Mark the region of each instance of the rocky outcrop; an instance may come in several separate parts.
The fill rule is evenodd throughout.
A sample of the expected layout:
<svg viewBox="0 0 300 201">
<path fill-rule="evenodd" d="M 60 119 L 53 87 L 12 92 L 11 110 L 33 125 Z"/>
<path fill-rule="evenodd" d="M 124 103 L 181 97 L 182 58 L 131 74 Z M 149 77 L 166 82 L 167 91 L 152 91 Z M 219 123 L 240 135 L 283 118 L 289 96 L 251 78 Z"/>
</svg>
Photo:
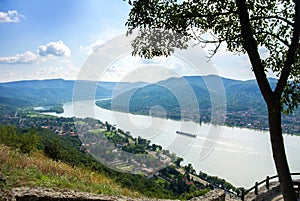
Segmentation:
<svg viewBox="0 0 300 201">
<path fill-rule="evenodd" d="M 133 198 L 122 196 L 114 196 L 100 195 L 88 193 L 69 190 L 56 189 L 42 188 L 27 188 L 23 187 L 21 188 L 15 188 L 10 191 L 3 191 L 5 190 L 0 191 L 0 201 L 160 201 L 161 199 L 138 198 Z M 225 192 L 221 190 L 213 190 L 202 196 L 190 200 L 192 201 L 225 201 Z M 161 200 L 162 201 L 168 201 L 166 200 Z"/>
<path fill-rule="evenodd" d="M 248 201 L 260 201 L 269 200 L 280 193 L 281 191 L 280 187 L 280 183 L 278 182 L 271 182 L 268 190 L 266 187 L 267 186 L 264 186 L 258 189 L 258 195 L 255 195 L 254 191 L 246 195 L 245 200 Z"/>
<path fill-rule="evenodd" d="M 5 191 L 7 192 L 2 191 L 2 195 L 3 199 L 0 199 L 2 201 L 126 201 L 136 201 L 134 200 L 141 201 L 153 201 L 157 199 L 147 199 L 131 198 L 123 196 L 114 196 L 100 195 L 82 192 L 80 192 L 69 190 L 58 189 L 40 188 L 27 188 L 23 187 L 21 188 L 15 188 L 10 191 Z"/>
<path fill-rule="evenodd" d="M 225 195 L 226 197 L 225 191 L 217 189 L 210 191 L 204 195 L 196 198 L 192 198 L 191 201 L 225 201 Z"/>
</svg>

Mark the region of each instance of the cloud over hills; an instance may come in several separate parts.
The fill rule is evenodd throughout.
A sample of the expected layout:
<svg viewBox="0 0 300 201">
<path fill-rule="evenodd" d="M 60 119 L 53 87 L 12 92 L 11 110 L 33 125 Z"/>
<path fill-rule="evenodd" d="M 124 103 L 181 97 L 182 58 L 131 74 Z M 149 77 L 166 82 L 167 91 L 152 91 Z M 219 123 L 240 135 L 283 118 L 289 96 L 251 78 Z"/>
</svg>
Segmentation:
<svg viewBox="0 0 300 201">
<path fill-rule="evenodd" d="M 4 57 L 0 57 L 0 64 L 32 64 L 37 62 L 40 56 L 41 57 L 53 56 L 56 57 L 69 57 L 71 53 L 71 51 L 69 47 L 62 42 L 64 41 L 58 41 L 56 42 L 51 42 L 45 45 L 40 46 L 37 51 L 37 53 L 34 53 L 30 51 L 27 51 L 21 54 L 17 54 L 13 56 Z"/>
<path fill-rule="evenodd" d="M 38 49 L 38 54 L 41 56 L 48 56 L 50 55 L 60 57 L 69 57 L 71 52 L 68 46 L 66 46 L 61 40 L 56 42 L 51 42 L 45 45 L 40 46 Z"/>
<path fill-rule="evenodd" d="M 38 57 L 38 56 L 30 51 L 27 51 L 21 54 L 17 54 L 13 56 L 5 57 L 0 57 L 0 63 L 7 64 L 31 64 L 36 62 Z"/>
</svg>

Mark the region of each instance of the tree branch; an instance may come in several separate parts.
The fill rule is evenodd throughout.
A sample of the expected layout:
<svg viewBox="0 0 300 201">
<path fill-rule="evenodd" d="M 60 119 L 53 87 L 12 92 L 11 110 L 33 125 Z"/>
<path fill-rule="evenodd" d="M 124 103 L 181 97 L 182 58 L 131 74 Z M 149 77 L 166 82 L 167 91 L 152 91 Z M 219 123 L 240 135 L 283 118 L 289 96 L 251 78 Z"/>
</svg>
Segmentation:
<svg viewBox="0 0 300 201">
<path fill-rule="evenodd" d="M 189 16 L 192 17 L 204 18 L 211 17 L 226 16 L 230 15 L 231 14 L 236 14 L 236 11 L 227 11 L 229 12 L 225 12 L 221 13 L 223 12 L 218 13 L 210 14 L 212 13 L 206 14 L 197 13 L 197 15 Z"/>
<path fill-rule="evenodd" d="M 288 47 L 289 47 L 290 43 L 289 45 L 288 41 L 282 39 L 277 35 L 276 34 L 265 31 L 260 31 L 262 32 L 256 32 L 256 34 L 266 34 L 271 36 L 275 38 L 281 42 L 283 44 Z"/>
<path fill-rule="evenodd" d="M 250 17 L 250 21 L 254 21 L 262 19 L 277 19 L 282 21 L 286 23 L 291 26 L 295 25 L 290 21 L 286 19 L 279 16 L 256 16 L 251 18 Z"/>
<path fill-rule="evenodd" d="M 294 62 L 295 58 L 295 54 L 297 50 L 299 44 L 300 30 L 300 0 L 295 0 L 295 18 L 293 26 L 294 30 L 293 35 L 290 46 L 289 47 L 286 59 L 284 63 L 284 67 L 283 68 L 278 82 L 275 89 L 275 98 L 280 98 L 287 83 L 287 81 L 291 71 L 291 67 Z"/>
<path fill-rule="evenodd" d="M 254 38 L 253 30 L 252 30 L 250 22 L 249 15 L 245 1 L 246 0 L 236 0 L 236 2 L 238 10 L 237 10 L 240 21 L 241 27 L 241 33 L 243 40 L 243 45 L 249 56 L 250 61 L 252 65 L 254 73 L 256 77 L 259 87 L 266 102 L 267 102 L 268 105 L 272 100 L 273 93 L 269 83 L 266 76 L 264 67 L 261 61 L 260 55 L 259 55 L 257 46 L 257 42 Z"/>
</svg>

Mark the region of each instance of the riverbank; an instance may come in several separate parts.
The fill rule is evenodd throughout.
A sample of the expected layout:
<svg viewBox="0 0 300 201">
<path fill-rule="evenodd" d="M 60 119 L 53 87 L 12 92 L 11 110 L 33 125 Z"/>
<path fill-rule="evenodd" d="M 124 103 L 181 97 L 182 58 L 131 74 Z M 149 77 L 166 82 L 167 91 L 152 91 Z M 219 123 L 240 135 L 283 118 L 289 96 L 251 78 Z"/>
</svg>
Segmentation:
<svg viewBox="0 0 300 201">
<path fill-rule="evenodd" d="M 226 126 L 232 128 L 245 128 L 259 132 L 269 132 L 268 118 L 267 116 L 261 117 L 260 121 L 252 117 L 256 114 L 241 113 L 243 112 L 237 113 L 229 112 L 231 113 L 226 113 L 226 121 L 220 123 L 216 123 L 216 125 L 221 126 Z M 291 122 L 295 121 L 295 118 L 291 117 L 285 117 L 289 119 L 283 120 L 283 129 L 286 135 L 295 135 L 300 136 L 300 126 L 296 125 L 291 126 Z M 211 123 L 209 116 L 201 119 L 201 121 L 190 118 L 181 119 L 180 115 L 173 115 L 165 116 L 167 115 L 161 116 L 153 113 L 151 117 L 160 118 L 165 118 L 170 119 L 176 121 L 191 121 L 195 123 L 202 124 L 207 124 Z M 114 112 L 127 112 L 121 109 L 117 110 L 117 109 L 112 110 L 107 104 L 101 104 L 102 99 L 95 102 L 96 106 L 106 110 L 110 110 Z M 135 112 L 129 114 L 136 115 L 149 116 L 148 110 L 147 112 Z M 209 113 L 209 111 L 201 111 L 201 114 Z M 110 100 L 103 100 L 106 101 L 112 101 Z"/>
<path fill-rule="evenodd" d="M 172 120 L 179 121 L 185 120 L 186 121 L 192 121 L 199 124 L 206 123 L 211 123 L 211 113 L 210 109 L 204 110 L 199 110 L 201 115 L 199 117 L 192 112 L 184 111 L 186 116 L 184 119 L 180 116 L 182 111 L 176 111 L 176 114 L 172 114 L 172 109 L 170 112 L 170 109 L 163 112 L 162 114 L 153 112 L 149 115 L 149 108 L 142 110 L 133 109 L 123 105 L 119 106 L 115 106 L 112 110 L 111 104 L 111 100 L 98 100 L 94 103 L 99 107 L 109 110 L 121 112 L 129 112 L 134 115 L 142 115 L 147 116 L 151 115 L 154 117 L 163 118 L 167 118 Z M 265 132 L 269 131 L 268 118 L 267 114 L 258 114 L 251 111 L 227 111 L 223 114 L 227 114 L 223 117 L 225 121 L 217 121 L 214 123 L 221 126 L 225 126 L 237 128 L 247 128 L 252 130 Z M 288 116 L 283 114 L 282 122 L 283 132 L 287 134 L 300 136 L 300 126 L 294 123 L 300 118 L 292 114 Z M 225 111 L 221 111 L 222 113 Z M 178 108 L 175 109 L 178 110 Z"/>
<path fill-rule="evenodd" d="M 89 117 L 101 120 L 103 122 L 110 122 L 118 127 L 130 132 L 135 137 L 140 137 L 151 140 L 154 143 L 160 145 L 165 149 L 167 149 L 184 159 L 184 165 L 191 163 L 197 172 L 202 171 L 210 175 L 220 175 L 225 179 L 237 187 L 242 186 L 246 188 L 253 186 L 255 182 L 263 179 L 268 175 L 275 175 L 276 173 L 272 157 L 270 145 L 269 136 L 267 132 L 256 131 L 245 128 L 240 128 L 203 124 L 200 125 L 189 121 L 183 121 L 183 122 L 140 115 L 135 115 L 106 110 L 96 106 L 93 101 L 85 101 L 69 102 L 64 104 L 64 113 L 60 114 L 50 114 L 55 116 L 70 117 L 74 116 L 83 118 Z M 300 158 L 298 157 L 300 153 L 300 139 L 298 136 L 284 135 L 286 150 L 289 160 L 291 171 L 297 172 L 300 168 Z M 178 130 L 197 134 L 197 139 L 175 134 Z M 202 156 L 206 153 L 205 157 Z"/>
</svg>

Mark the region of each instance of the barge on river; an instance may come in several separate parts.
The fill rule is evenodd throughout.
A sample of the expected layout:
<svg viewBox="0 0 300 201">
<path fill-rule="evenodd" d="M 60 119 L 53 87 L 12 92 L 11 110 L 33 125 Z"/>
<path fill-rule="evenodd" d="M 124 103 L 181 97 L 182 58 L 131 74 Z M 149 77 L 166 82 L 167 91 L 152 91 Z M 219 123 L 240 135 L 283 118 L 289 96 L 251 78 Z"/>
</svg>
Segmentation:
<svg viewBox="0 0 300 201">
<path fill-rule="evenodd" d="M 176 131 L 176 135 L 177 134 L 183 135 L 195 138 L 198 136 L 195 134 L 188 133 L 180 131 Z"/>
</svg>

